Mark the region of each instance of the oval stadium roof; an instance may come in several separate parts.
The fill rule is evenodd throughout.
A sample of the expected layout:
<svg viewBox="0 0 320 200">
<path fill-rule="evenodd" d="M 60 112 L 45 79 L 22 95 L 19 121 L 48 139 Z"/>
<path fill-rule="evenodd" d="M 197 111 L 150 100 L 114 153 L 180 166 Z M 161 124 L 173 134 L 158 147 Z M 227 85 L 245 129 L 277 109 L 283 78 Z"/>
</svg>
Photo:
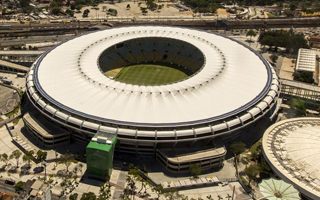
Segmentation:
<svg viewBox="0 0 320 200">
<path fill-rule="evenodd" d="M 206 32 L 183 28 L 144 26 L 130 27 L 116 28 L 87 34 L 64 43 L 42 56 L 35 65 L 34 70 L 35 85 L 45 99 L 64 110 L 77 115 L 83 115 L 88 119 L 111 120 L 147 124 L 163 124 L 186 123 L 210 119 L 227 117 L 244 111 L 265 97 L 270 88 L 272 77 L 272 72 L 269 65 L 254 52 L 240 43 L 218 35 Z M 205 56 L 205 64 L 200 72 L 183 81 L 168 85 L 152 86 L 140 86 L 121 83 L 106 77 L 99 69 L 97 61 L 100 54 L 109 47 L 120 42 L 140 37 L 159 37 L 179 39 L 192 44 L 198 48 Z"/>
</svg>

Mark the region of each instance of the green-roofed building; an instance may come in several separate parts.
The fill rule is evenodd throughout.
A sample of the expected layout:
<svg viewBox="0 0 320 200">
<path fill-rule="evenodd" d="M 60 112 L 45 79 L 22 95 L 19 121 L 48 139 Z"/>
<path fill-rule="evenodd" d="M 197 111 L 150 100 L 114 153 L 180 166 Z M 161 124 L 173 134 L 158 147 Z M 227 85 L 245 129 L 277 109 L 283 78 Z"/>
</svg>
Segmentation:
<svg viewBox="0 0 320 200">
<path fill-rule="evenodd" d="M 113 164 L 113 158 L 115 146 L 117 140 L 115 135 L 99 132 L 92 138 L 90 142 L 87 146 L 86 148 L 87 170 L 89 176 L 93 178 L 104 180 L 108 179 L 111 175 Z"/>
</svg>

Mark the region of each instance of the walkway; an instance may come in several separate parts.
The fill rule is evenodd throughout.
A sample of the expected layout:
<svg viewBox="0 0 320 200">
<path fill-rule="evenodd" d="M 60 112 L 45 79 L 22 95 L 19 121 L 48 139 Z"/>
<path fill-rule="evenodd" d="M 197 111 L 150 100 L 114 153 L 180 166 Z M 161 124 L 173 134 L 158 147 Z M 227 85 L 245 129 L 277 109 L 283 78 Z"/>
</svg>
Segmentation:
<svg viewBox="0 0 320 200">
<path fill-rule="evenodd" d="M 25 73 L 29 71 L 29 68 L 21 65 L 6 61 L 2 60 L 0 60 L 0 68 L 5 67 L 3 68 L 8 68 L 14 71 L 22 72 L 26 72 Z"/>
<path fill-rule="evenodd" d="M 123 194 L 123 188 L 125 188 L 126 180 L 128 172 L 124 171 L 120 171 L 118 177 L 118 181 L 117 179 L 116 185 L 119 187 L 115 187 L 115 190 L 112 196 L 114 197 L 112 198 L 116 200 L 120 199 L 121 194 Z"/>
<path fill-rule="evenodd" d="M 287 80 L 281 80 L 281 93 L 285 95 L 301 97 L 302 98 L 320 102 L 320 87 L 315 85 L 308 84 L 300 82 Z"/>
<path fill-rule="evenodd" d="M 0 55 L 11 56 L 27 56 L 30 55 L 28 56 L 36 55 L 34 56 L 41 55 L 43 52 L 44 54 L 44 51 L 36 50 L 14 50 L 6 51 L 0 50 Z"/>
</svg>

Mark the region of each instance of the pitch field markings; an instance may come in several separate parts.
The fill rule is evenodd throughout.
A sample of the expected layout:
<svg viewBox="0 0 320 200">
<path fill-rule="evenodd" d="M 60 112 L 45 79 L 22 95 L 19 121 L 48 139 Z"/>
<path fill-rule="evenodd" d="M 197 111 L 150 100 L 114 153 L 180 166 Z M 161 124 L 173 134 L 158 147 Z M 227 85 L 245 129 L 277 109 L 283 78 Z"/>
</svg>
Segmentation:
<svg viewBox="0 0 320 200">
<path fill-rule="evenodd" d="M 118 70 L 116 72 L 112 72 L 113 78 L 114 80 L 129 84 L 142 85 L 158 85 L 169 84 L 175 82 L 180 81 L 188 77 L 187 76 L 184 72 L 183 72 L 177 69 L 170 67 L 158 65 L 148 64 L 140 64 L 138 65 L 133 65 L 121 68 L 121 70 L 116 69 Z M 106 75 L 110 74 L 106 71 Z"/>
</svg>

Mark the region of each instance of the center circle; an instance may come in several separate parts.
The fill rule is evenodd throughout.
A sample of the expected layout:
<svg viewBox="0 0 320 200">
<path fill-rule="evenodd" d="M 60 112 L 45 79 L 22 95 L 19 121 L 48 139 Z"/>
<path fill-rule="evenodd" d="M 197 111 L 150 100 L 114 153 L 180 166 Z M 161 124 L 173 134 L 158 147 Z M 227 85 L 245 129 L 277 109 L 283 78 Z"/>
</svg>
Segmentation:
<svg viewBox="0 0 320 200">
<path fill-rule="evenodd" d="M 128 84 L 148 86 L 163 85 L 179 82 L 188 78 L 199 72 L 202 68 L 205 62 L 205 58 L 202 52 L 198 48 L 191 44 L 181 40 L 171 38 L 159 37 L 144 37 L 127 40 L 113 45 L 102 52 L 98 59 L 98 64 L 101 72 L 107 77 L 116 81 Z"/>
</svg>

